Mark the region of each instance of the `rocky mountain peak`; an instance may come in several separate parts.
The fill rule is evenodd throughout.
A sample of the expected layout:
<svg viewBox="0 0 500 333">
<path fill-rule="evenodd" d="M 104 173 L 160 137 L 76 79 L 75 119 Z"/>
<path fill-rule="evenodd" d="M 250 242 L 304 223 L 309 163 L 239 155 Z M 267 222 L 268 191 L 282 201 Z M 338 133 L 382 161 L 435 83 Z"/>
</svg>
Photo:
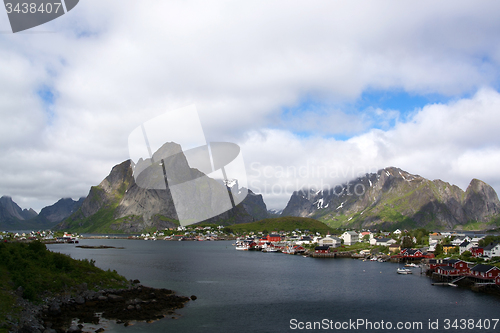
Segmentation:
<svg viewBox="0 0 500 333">
<path fill-rule="evenodd" d="M 438 180 L 431 181 L 418 175 L 414 175 L 395 167 L 389 167 L 357 178 L 346 183 L 327 190 L 313 191 L 306 189 L 294 193 L 283 211 L 282 215 L 317 218 L 335 227 L 349 226 L 366 227 L 377 225 L 387 226 L 391 225 L 424 226 L 439 226 L 445 228 L 452 228 L 457 225 L 461 225 L 474 221 L 488 224 L 496 215 L 500 214 L 500 203 L 494 190 L 487 184 L 477 179 L 473 179 L 466 192 L 454 185 Z"/>
</svg>

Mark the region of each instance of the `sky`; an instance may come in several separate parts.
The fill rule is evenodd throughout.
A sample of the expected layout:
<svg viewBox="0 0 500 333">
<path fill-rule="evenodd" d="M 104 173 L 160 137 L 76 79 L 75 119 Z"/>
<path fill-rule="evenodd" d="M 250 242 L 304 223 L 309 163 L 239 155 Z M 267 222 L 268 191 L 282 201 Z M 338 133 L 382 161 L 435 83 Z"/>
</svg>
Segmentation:
<svg viewBox="0 0 500 333">
<path fill-rule="evenodd" d="M 237 143 L 241 148 L 248 188 L 263 195 L 268 208 L 283 209 L 294 190 L 332 186 L 385 167 L 394 166 L 429 179 L 440 179 L 465 189 L 473 178 L 481 179 L 500 191 L 500 19 L 500 2 L 490 1 L 266 1 L 172 1 L 84 0 L 68 13 L 43 25 L 13 35 L 5 9 L 0 11 L 0 195 L 10 196 L 23 208 L 40 209 L 64 197 L 78 198 L 87 195 L 91 186 L 99 184 L 115 165 L 129 158 L 128 137 L 140 125 L 165 113 L 195 105 L 207 142 L 220 141 Z"/>
</svg>

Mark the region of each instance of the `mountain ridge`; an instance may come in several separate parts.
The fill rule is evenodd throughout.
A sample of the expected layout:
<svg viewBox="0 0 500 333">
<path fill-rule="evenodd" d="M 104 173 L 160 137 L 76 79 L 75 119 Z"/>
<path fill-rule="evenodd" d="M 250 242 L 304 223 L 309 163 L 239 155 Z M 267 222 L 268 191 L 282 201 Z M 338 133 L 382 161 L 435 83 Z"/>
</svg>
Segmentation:
<svg viewBox="0 0 500 333">
<path fill-rule="evenodd" d="M 418 175 L 414 175 L 395 167 L 388 167 L 355 179 L 331 189 L 317 191 L 309 189 L 294 192 L 281 216 L 298 216 L 316 218 L 334 227 L 352 227 L 367 228 L 376 226 L 383 227 L 422 227 L 451 229 L 475 223 L 484 226 L 494 223 L 500 213 L 500 202 L 496 193 L 493 188 L 484 182 L 477 179 L 473 179 L 465 192 L 456 186 L 438 179 L 431 181 Z"/>
<path fill-rule="evenodd" d="M 83 198 L 77 201 L 70 198 L 65 198 L 61 199 L 52 205 L 43 208 L 38 215 L 33 209 L 21 209 L 18 204 L 13 201 L 11 197 L 7 196 L 0 197 L 0 228 L 13 230 L 36 229 L 49 229 L 62 221 L 81 205 Z"/>
<path fill-rule="evenodd" d="M 172 143 L 166 143 L 152 156 L 151 161 L 145 160 L 139 160 L 136 166 L 130 159 L 113 167 L 109 175 L 98 186 L 92 186 L 81 207 L 74 213 L 56 227 L 56 229 L 83 232 L 134 233 L 155 229 L 174 228 L 179 225 L 178 209 L 187 209 L 178 205 L 174 205 L 173 197 L 168 186 L 172 183 L 186 185 L 186 190 L 180 193 L 183 197 L 177 199 L 181 204 L 187 200 L 194 202 L 201 212 L 211 217 L 202 222 L 209 223 L 231 224 L 252 222 L 267 217 L 267 209 L 261 195 L 248 190 L 248 194 L 242 202 L 229 210 L 214 216 L 224 195 L 227 197 L 229 191 L 235 195 L 239 192 L 234 186 L 230 189 L 222 182 L 204 176 L 199 170 L 190 168 L 187 161 L 178 144 Z M 152 161 L 157 161 L 174 178 L 169 178 L 168 185 L 155 173 L 155 169 L 149 169 L 143 165 L 151 165 Z M 193 190 L 199 186 L 209 190 L 213 195 L 208 198 L 201 197 Z M 185 182 L 196 179 L 196 184 L 191 186 Z M 134 178 L 134 168 L 138 168 L 141 172 Z"/>
</svg>

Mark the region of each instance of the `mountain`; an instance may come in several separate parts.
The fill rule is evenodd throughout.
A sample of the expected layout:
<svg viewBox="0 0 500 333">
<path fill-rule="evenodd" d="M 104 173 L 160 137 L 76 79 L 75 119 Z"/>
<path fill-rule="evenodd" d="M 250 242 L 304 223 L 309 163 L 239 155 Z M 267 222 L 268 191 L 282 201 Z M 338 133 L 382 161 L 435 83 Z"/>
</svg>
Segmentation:
<svg viewBox="0 0 500 333">
<path fill-rule="evenodd" d="M 73 213 L 83 204 L 84 198 L 81 198 L 77 201 L 70 198 L 63 198 L 58 201 L 54 204 L 43 208 L 38 215 L 38 219 L 43 219 L 49 223 L 56 224 L 62 221 Z"/>
<path fill-rule="evenodd" d="M 37 213 L 32 209 L 22 209 L 13 201 L 11 197 L 7 196 L 2 196 L 0 199 L 0 227 L 3 229 L 21 229 L 17 227 L 23 225 L 20 222 L 28 220 L 33 218 L 37 216 Z"/>
<path fill-rule="evenodd" d="M 269 218 L 276 218 L 282 215 L 283 209 L 269 209 L 267 212 Z"/>
<path fill-rule="evenodd" d="M 32 209 L 21 209 L 10 197 L 4 196 L 0 200 L 0 226 L 2 229 L 13 230 L 19 230 L 32 229 L 36 230 L 45 229 L 49 229 L 63 220 L 76 210 L 83 203 L 83 197 L 79 201 L 75 201 L 69 198 L 59 200 L 58 202 L 53 205 L 43 208 L 39 215 Z"/>
<path fill-rule="evenodd" d="M 179 145 L 174 143 L 166 143 L 147 160 L 139 160 L 136 165 L 130 160 L 125 161 L 113 167 L 109 175 L 97 186 L 93 186 L 79 209 L 56 227 L 56 229 L 81 232 L 134 233 L 158 229 L 177 227 L 179 223 L 178 214 L 191 214 L 195 216 L 212 216 L 222 204 L 222 197 L 228 198 L 228 185 L 232 186 L 229 190 L 235 197 L 241 192 L 235 181 L 225 185 L 219 181 L 206 177 L 201 171 L 189 167 L 188 162 Z M 238 205 L 225 212 L 204 221 L 208 223 L 230 224 L 251 222 L 262 218 L 267 217 L 267 209 L 261 195 L 248 191 L 246 198 Z M 202 188 L 214 194 L 208 198 L 198 195 L 197 188 Z M 175 192 L 177 203 L 181 202 L 175 207 L 173 193 L 175 185 L 183 185 L 183 191 Z M 166 172 L 169 176 L 168 185 L 164 178 Z M 138 176 L 134 178 L 134 170 Z"/>
<path fill-rule="evenodd" d="M 405 227 L 407 228 L 424 227 L 435 229 L 461 229 L 484 228 L 492 224 L 497 224 L 500 220 L 500 202 L 493 188 L 479 179 L 473 179 L 465 192 L 456 186 L 440 180 L 429 180 L 417 175 L 413 175 L 396 167 L 389 167 L 353 180 L 334 188 L 319 190 L 308 189 L 294 192 L 281 216 L 297 216 L 317 218 L 333 227 L 347 227 L 368 228 L 373 227 L 393 229 Z"/>
</svg>

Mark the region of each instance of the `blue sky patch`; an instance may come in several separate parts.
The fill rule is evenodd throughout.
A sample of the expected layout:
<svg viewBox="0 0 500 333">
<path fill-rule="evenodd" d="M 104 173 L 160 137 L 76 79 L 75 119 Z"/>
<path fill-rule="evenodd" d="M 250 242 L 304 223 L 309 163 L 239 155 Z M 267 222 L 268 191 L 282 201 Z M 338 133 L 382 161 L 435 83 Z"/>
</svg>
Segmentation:
<svg viewBox="0 0 500 333">
<path fill-rule="evenodd" d="M 374 128 L 388 130 L 394 127 L 397 122 L 406 122 L 413 114 L 417 110 L 427 105 L 443 103 L 471 96 L 465 95 L 452 97 L 438 94 L 428 94 L 422 95 L 412 94 L 402 90 L 366 90 L 359 98 L 352 102 L 346 103 L 335 103 L 307 96 L 294 106 L 283 107 L 281 111 L 279 128 L 284 128 L 291 131 L 296 135 L 303 138 L 314 136 L 320 136 L 343 141 L 366 132 Z"/>
<path fill-rule="evenodd" d="M 47 86 L 43 86 L 42 88 L 37 91 L 37 94 L 40 98 L 42 102 L 43 108 L 44 111 L 47 117 L 49 123 L 52 123 L 52 121 L 55 115 L 54 112 L 55 95 L 51 88 Z"/>
</svg>

